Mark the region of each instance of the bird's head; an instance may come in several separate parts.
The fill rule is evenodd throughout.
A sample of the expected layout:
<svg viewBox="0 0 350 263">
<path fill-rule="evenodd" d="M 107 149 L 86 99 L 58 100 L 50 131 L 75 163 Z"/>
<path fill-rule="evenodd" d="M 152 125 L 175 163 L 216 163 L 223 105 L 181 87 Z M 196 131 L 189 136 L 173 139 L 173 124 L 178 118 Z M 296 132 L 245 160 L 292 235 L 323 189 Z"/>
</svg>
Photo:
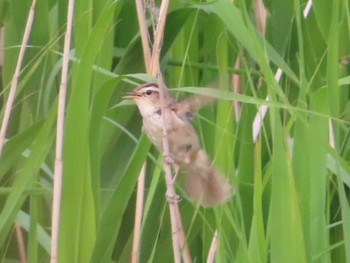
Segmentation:
<svg viewBox="0 0 350 263">
<path fill-rule="evenodd" d="M 132 99 L 137 105 L 140 111 L 142 116 L 145 116 L 153 114 L 158 111 L 160 107 L 160 103 L 159 90 L 158 84 L 154 83 L 148 83 L 139 86 L 130 92 L 126 93 L 126 95 L 122 97 L 125 99 Z"/>
</svg>

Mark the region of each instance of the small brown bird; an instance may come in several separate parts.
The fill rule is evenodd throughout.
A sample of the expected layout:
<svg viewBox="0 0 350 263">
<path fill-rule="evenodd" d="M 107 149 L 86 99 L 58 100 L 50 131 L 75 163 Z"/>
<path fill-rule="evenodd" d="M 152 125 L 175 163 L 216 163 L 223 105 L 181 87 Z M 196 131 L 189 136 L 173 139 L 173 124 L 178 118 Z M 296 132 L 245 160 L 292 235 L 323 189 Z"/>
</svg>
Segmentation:
<svg viewBox="0 0 350 263">
<path fill-rule="evenodd" d="M 143 129 L 151 141 L 161 153 L 163 150 L 163 126 L 164 124 L 168 133 L 169 151 L 175 166 L 180 168 L 180 172 L 183 173 L 182 182 L 182 186 L 189 198 L 194 202 L 198 203 L 204 207 L 210 207 L 224 203 L 232 196 L 232 188 L 227 179 L 221 176 L 215 168 L 205 152 L 201 149 L 198 137 L 190 122 L 193 116 L 192 112 L 196 109 L 208 103 L 213 99 L 205 96 L 196 96 L 191 99 L 178 103 L 174 102 L 168 94 L 164 94 L 164 104 L 165 108 L 170 109 L 165 111 L 165 122 L 163 125 L 162 110 L 161 112 L 159 89 L 158 84 L 152 83 L 140 85 L 122 98 L 132 99 L 136 103 L 143 118 Z"/>
</svg>

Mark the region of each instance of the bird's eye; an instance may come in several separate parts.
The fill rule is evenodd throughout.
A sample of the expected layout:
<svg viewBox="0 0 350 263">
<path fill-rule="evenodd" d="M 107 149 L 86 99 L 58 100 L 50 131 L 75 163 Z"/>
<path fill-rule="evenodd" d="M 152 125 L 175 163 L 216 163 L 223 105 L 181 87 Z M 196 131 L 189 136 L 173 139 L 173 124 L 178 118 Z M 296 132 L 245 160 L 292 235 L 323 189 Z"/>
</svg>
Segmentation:
<svg viewBox="0 0 350 263">
<path fill-rule="evenodd" d="M 147 90 L 146 93 L 147 95 L 151 95 L 152 94 L 152 90 Z"/>
</svg>

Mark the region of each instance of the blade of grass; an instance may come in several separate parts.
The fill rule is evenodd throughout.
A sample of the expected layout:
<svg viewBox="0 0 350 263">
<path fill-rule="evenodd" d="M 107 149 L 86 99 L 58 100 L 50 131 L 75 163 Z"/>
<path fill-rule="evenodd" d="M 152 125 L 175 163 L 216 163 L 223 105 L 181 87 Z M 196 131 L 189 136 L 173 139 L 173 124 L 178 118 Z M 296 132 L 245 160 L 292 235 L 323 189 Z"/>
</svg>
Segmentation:
<svg viewBox="0 0 350 263">
<path fill-rule="evenodd" d="M 128 205 L 130 197 L 134 190 L 137 180 L 139 172 L 143 164 L 143 160 L 146 158 L 150 145 L 150 143 L 146 137 L 142 136 L 139 141 L 129 162 L 122 176 L 120 181 L 114 191 L 103 213 L 102 212 L 100 223 L 97 230 L 96 240 L 90 262 L 106 262 L 110 261 L 114 246 L 114 242 L 118 234 L 121 223 L 123 213 Z"/>
<path fill-rule="evenodd" d="M 330 108 L 331 116 L 335 117 L 339 116 L 340 112 L 340 99 L 341 94 L 340 89 L 338 85 L 339 73 L 339 66 L 338 68 L 339 59 L 339 2 L 333 2 L 331 17 L 331 21 L 329 34 L 328 39 L 327 69 L 327 80 L 328 88 L 327 86 Z M 332 122 L 335 142 L 335 146 L 336 148 L 340 147 L 340 131 L 338 125 L 334 122 Z"/>
<path fill-rule="evenodd" d="M 11 82 L 11 86 L 7 101 L 3 118 L 0 131 L 0 157 L 2 153 L 5 140 L 6 132 L 8 125 L 16 93 L 17 88 L 18 80 L 20 73 L 24 56 L 28 42 L 31 30 L 32 24 L 34 19 L 36 0 L 32 0 L 32 2 L 27 21 L 21 45 L 20 52 L 18 57 L 15 71 Z"/>
<path fill-rule="evenodd" d="M 266 262 L 267 258 L 267 245 L 265 236 L 263 208 L 263 191 L 262 174 L 261 151 L 261 142 L 262 141 L 258 140 L 255 145 L 254 160 L 254 201 L 253 199 L 254 212 L 252 220 L 252 225 L 250 233 L 249 246 L 249 250 L 250 256 L 253 262 L 257 263 L 261 263 Z"/>
<path fill-rule="evenodd" d="M 46 231 L 42 225 L 38 225 L 36 229 L 37 233 L 36 232 L 37 237 L 37 241 L 40 245 L 46 252 L 49 256 L 50 252 L 50 246 L 51 240 L 50 236 Z M 31 219 L 30 215 L 20 210 L 17 215 L 16 220 L 22 227 L 24 229 L 29 232 L 30 230 Z"/>
<path fill-rule="evenodd" d="M 32 143 L 36 138 L 38 134 L 44 123 L 45 122 L 41 121 L 34 124 L 20 133 L 14 136 L 7 140 L 4 146 L 3 153 L 1 157 L 0 174 L 0 179 L 2 179 L 10 169 L 15 167 L 18 161 L 18 157 L 22 155 L 25 151 L 25 150 L 29 149 Z"/>
<path fill-rule="evenodd" d="M 310 216 L 310 242 L 311 248 L 309 249 L 312 257 L 326 250 L 329 245 L 329 234 L 327 230 L 327 218 L 325 212 L 326 208 L 327 188 L 327 163 L 328 125 L 328 120 L 325 118 L 317 116 L 310 116 L 309 136 L 308 145 L 307 146 L 310 158 L 309 167 L 310 165 L 310 173 L 304 175 L 310 177 L 310 186 L 309 193 L 306 193 L 310 200 L 309 206 Z M 329 106 L 327 103 L 327 91 L 324 89 L 320 89 L 314 93 L 311 102 L 311 110 L 329 115 Z M 325 254 L 324 256 L 319 258 L 317 262 L 330 262 L 329 254 Z"/>
<path fill-rule="evenodd" d="M 50 149 L 54 134 L 53 133 L 53 129 L 56 113 L 55 107 L 58 103 L 54 103 L 49 114 L 32 145 L 31 153 L 18 168 L 18 173 L 15 178 L 12 189 L 0 214 L 0 246 L 3 246 L 9 232 L 16 216 L 24 201 L 27 195 L 24 193 L 27 189 L 32 181 L 32 177 L 37 174 Z"/>
<path fill-rule="evenodd" d="M 296 120 L 295 126 L 293 150 L 293 170 L 295 174 L 296 185 L 298 190 L 298 196 L 302 218 L 304 238 L 306 247 L 307 256 L 309 261 L 317 254 L 326 249 L 328 245 L 328 233 L 326 227 L 327 218 L 324 212 L 326 208 L 327 179 L 326 160 L 326 155 L 328 140 L 328 118 L 311 115 L 307 124 Z M 312 97 L 310 109 L 321 113 L 328 114 L 327 96 L 325 88 L 315 92 Z M 326 253 L 323 258 L 319 258 L 320 262 L 328 262 Z"/>
<path fill-rule="evenodd" d="M 271 200 L 270 223 L 269 228 L 271 232 L 271 263 L 283 262 L 287 263 L 302 262 L 306 262 L 305 245 L 303 239 L 302 227 L 297 196 L 293 176 L 290 167 L 290 156 L 285 142 L 281 123 L 277 113 L 274 122 L 274 131 L 273 136 L 274 140 L 272 162 L 272 176 L 271 180 L 272 184 Z"/>
<path fill-rule="evenodd" d="M 99 50 L 103 45 L 105 37 L 111 26 L 115 9 L 119 1 L 109 4 L 103 12 L 90 33 L 88 38 L 84 46 L 81 51 L 81 59 L 79 64 L 74 65 L 72 76 L 72 90 L 69 103 L 67 107 L 67 111 L 65 126 L 65 135 L 63 145 L 63 162 L 64 160 L 62 189 L 63 189 L 61 205 L 60 232 L 58 256 L 60 261 L 89 262 L 96 237 L 96 228 L 94 200 L 92 187 L 90 150 L 89 143 L 89 131 L 90 109 L 89 105 L 91 97 L 91 88 L 92 78 L 90 77 L 93 70 L 93 64 L 98 54 L 95 50 Z M 86 25 L 80 24 L 79 30 L 83 31 L 77 34 L 84 39 L 82 32 L 86 29 Z"/>
</svg>

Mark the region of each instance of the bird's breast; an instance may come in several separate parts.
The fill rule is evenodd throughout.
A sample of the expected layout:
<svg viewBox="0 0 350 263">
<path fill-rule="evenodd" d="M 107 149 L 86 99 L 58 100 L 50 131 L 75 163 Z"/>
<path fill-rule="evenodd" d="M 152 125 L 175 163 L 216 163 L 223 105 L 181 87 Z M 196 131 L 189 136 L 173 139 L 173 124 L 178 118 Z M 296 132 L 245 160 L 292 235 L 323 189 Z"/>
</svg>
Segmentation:
<svg viewBox="0 0 350 263">
<path fill-rule="evenodd" d="M 181 163 L 186 163 L 190 162 L 191 157 L 199 148 L 199 141 L 196 133 L 193 127 L 189 122 L 185 122 L 175 116 L 169 115 L 171 116 L 165 116 L 165 124 L 167 132 L 169 145 L 169 149 L 170 153 L 176 162 Z M 163 153 L 163 122 L 162 115 L 154 114 L 151 116 L 143 118 L 143 128 L 149 138 L 159 151 Z"/>
<path fill-rule="evenodd" d="M 163 130 L 162 119 L 160 115 L 159 116 L 145 117 L 143 119 L 143 128 L 145 132 L 153 144 L 155 145 L 158 150 L 162 152 L 163 148 L 162 143 L 163 134 Z"/>
</svg>

